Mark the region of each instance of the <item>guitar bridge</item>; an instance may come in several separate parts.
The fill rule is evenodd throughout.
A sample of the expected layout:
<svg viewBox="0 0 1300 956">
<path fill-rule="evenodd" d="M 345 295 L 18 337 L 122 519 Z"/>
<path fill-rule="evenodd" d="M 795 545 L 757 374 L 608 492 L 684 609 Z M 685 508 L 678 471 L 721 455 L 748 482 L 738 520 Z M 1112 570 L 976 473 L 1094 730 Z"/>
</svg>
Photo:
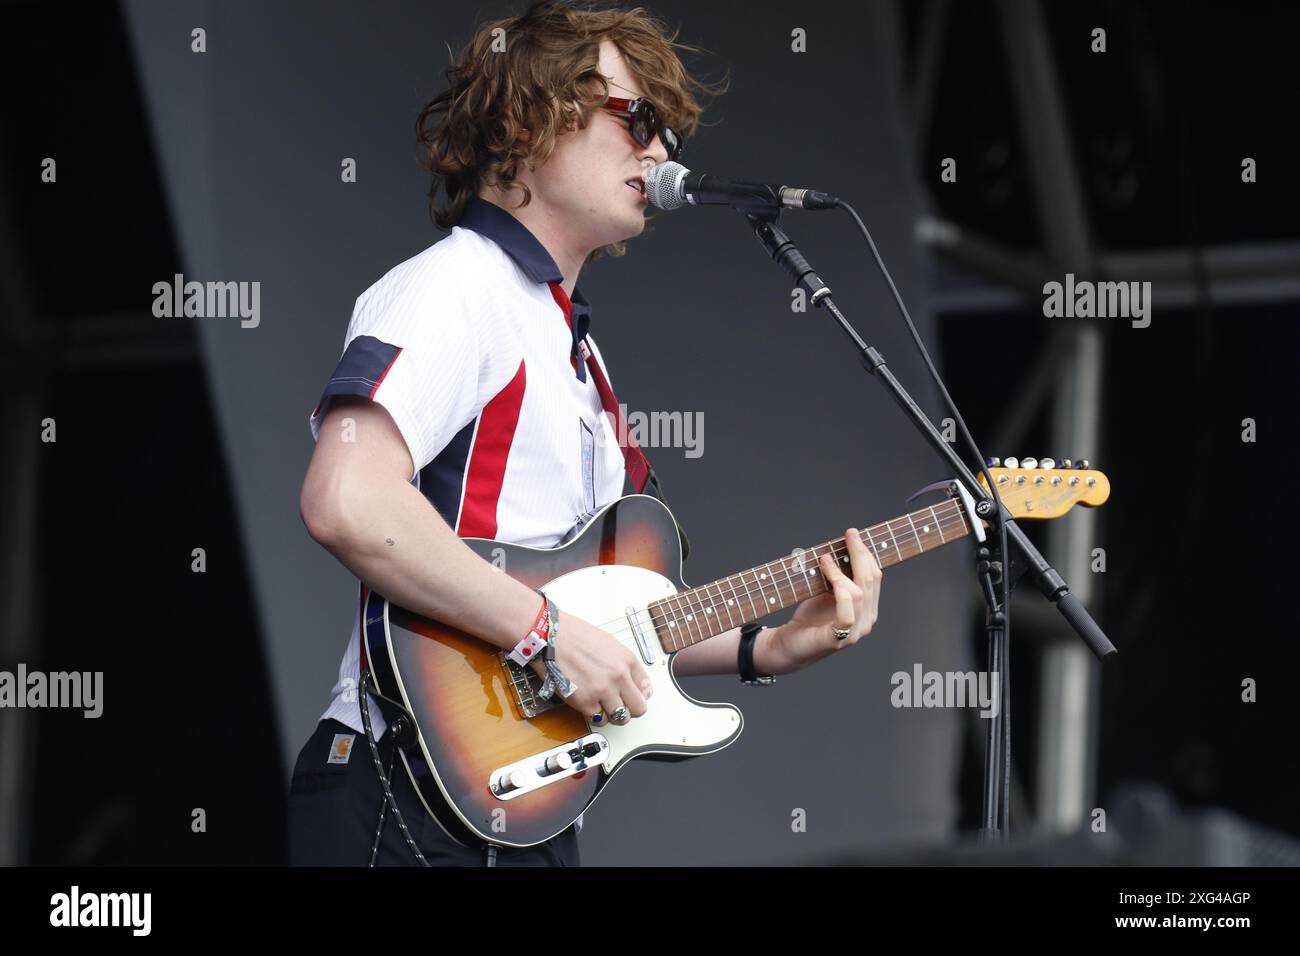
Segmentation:
<svg viewBox="0 0 1300 956">
<path fill-rule="evenodd" d="M 557 695 L 548 700 L 541 697 L 540 692 L 543 685 L 543 678 L 538 675 L 527 665 L 522 666 L 509 659 L 508 653 L 504 650 L 497 654 L 507 681 L 514 694 L 517 706 L 525 718 L 532 718 L 563 704 Z"/>
</svg>

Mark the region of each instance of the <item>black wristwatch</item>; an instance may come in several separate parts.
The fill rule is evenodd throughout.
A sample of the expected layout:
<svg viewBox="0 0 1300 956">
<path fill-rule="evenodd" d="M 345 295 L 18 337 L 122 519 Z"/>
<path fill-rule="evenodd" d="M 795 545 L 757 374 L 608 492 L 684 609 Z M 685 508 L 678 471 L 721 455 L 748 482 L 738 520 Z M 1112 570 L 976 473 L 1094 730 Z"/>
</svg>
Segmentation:
<svg viewBox="0 0 1300 956">
<path fill-rule="evenodd" d="M 754 646 L 757 635 L 765 626 L 753 623 L 742 626 L 740 638 L 738 644 L 738 670 L 740 681 L 745 684 L 753 686 L 765 686 L 773 684 L 776 679 L 776 675 L 757 675 L 754 670 Z"/>
</svg>

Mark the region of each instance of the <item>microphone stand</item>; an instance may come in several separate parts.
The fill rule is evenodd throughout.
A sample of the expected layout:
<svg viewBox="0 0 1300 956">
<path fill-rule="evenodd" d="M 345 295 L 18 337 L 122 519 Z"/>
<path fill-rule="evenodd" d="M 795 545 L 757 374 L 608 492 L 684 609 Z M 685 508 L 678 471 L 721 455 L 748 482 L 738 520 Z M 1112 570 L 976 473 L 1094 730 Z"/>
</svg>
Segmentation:
<svg viewBox="0 0 1300 956">
<path fill-rule="evenodd" d="M 883 355 L 861 338 L 833 301 L 832 292 L 776 222 L 781 208 L 739 201 L 735 207 L 748 218 L 760 243 L 815 306 L 828 310 L 856 348 L 866 371 L 879 380 L 898 403 L 909 420 L 963 482 L 976 502 L 976 516 L 989 521 L 992 533 L 977 549 L 975 570 L 987 605 L 986 624 L 990 673 L 998 676 L 1002 700 L 997 715 L 990 718 L 985 751 L 982 836 L 986 839 L 1005 839 L 1010 811 L 997 783 L 1009 774 L 1010 748 L 1009 733 L 1004 733 L 1003 720 L 1011 697 L 1004 666 L 1008 658 L 1010 624 L 996 586 L 1010 570 L 1010 563 L 1000 551 L 1000 530 L 1004 529 L 1012 559 L 1020 559 L 1045 597 L 1054 604 L 1069 624 L 1101 661 L 1116 653 L 1114 646 L 1057 572 L 1029 540 L 1000 501 L 988 494 L 886 365 Z"/>
</svg>

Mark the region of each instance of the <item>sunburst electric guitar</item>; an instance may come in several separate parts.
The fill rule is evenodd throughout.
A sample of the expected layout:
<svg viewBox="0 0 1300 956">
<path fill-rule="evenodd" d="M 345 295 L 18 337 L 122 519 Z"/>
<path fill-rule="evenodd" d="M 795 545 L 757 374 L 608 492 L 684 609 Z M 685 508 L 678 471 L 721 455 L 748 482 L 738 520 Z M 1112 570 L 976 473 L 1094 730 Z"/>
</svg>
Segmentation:
<svg viewBox="0 0 1300 956">
<path fill-rule="evenodd" d="M 629 495 L 606 506 L 567 543 L 554 549 L 535 549 L 487 539 L 465 538 L 465 544 L 515 578 L 551 597 L 562 614 L 579 617 L 606 630 L 638 655 L 655 688 L 646 714 L 623 725 L 596 724 L 561 702 L 539 697 L 541 680 L 531 667 L 518 667 L 493 645 L 395 606 L 373 592 L 362 599 L 365 660 L 378 693 L 406 710 L 415 726 L 402 732 L 408 743 L 397 749 L 424 805 L 450 837 L 466 845 L 531 846 L 551 838 L 574 822 L 622 767 L 638 756 L 671 761 L 716 752 L 736 740 L 744 726 L 740 710 L 731 704 L 698 702 L 683 691 L 671 670 L 675 652 L 825 592 L 818 558 L 829 553 L 848 571 L 849 559 L 844 537 L 810 547 L 693 589 L 681 581 L 682 554 L 675 520 L 663 502 L 646 495 Z M 945 500 L 862 530 L 882 569 L 985 530 L 967 489 L 952 481 Z M 1007 510 L 1016 518 L 1055 519 L 1077 504 L 1099 506 L 1109 496 L 1109 482 L 1101 472 L 1074 468 L 998 468 L 990 469 Z"/>
</svg>

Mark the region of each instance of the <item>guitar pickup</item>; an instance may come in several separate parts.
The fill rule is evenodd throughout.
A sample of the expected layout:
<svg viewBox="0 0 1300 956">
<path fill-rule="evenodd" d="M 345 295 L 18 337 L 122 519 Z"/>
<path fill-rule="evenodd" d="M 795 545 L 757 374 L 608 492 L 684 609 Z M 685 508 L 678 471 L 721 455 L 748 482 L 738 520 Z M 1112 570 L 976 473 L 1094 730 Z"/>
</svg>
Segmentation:
<svg viewBox="0 0 1300 956">
<path fill-rule="evenodd" d="M 637 608 L 630 606 L 625 608 L 625 613 L 644 663 L 648 665 L 655 663 L 657 658 L 653 645 L 647 637 L 644 631 Z"/>
<path fill-rule="evenodd" d="M 590 734 L 552 749 L 535 754 L 515 763 L 493 770 L 489 776 L 489 790 L 499 800 L 509 800 L 604 764 L 609 756 L 608 742 L 602 734 Z"/>
</svg>

